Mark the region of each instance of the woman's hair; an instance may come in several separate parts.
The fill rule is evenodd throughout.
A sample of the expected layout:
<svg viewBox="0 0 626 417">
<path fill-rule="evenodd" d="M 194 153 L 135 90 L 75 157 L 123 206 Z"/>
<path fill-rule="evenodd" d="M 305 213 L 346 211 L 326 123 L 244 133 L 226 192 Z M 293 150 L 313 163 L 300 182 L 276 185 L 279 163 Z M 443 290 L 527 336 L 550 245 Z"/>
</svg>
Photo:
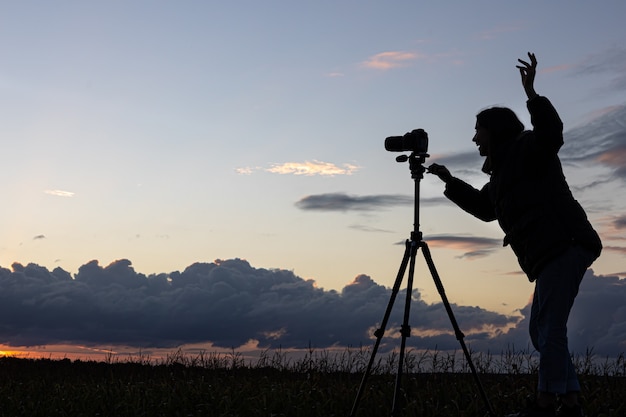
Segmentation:
<svg viewBox="0 0 626 417">
<path fill-rule="evenodd" d="M 502 144 L 519 136 L 524 130 L 524 126 L 511 109 L 503 107 L 493 107 L 480 111 L 476 117 L 478 126 L 485 129 L 489 132 L 489 154 L 486 158 L 482 168 L 483 172 L 491 174 L 497 165 L 498 149 Z"/>
<path fill-rule="evenodd" d="M 477 124 L 488 131 L 491 137 L 493 142 L 499 142 L 516 138 L 520 133 L 524 131 L 524 126 L 513 111 L 511 109 L 503 107 L 493 107 L 480 111 L 476 117 L 477 119 Z"/>
</svg>

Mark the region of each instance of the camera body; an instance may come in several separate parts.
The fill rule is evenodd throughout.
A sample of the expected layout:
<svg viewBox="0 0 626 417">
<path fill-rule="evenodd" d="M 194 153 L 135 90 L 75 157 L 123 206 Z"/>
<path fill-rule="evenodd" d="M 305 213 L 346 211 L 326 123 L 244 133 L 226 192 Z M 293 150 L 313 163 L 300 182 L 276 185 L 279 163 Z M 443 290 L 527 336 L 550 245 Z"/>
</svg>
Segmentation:
<svg viewBox="0 0 626 417">
<path fill-rule="evenodd" d="M 428 134 L 422 129 L 416 129 L 401 136 L 393 136 L 385 138 L 385 147 L 386 151 L 399 152 L 411 151 L 420 154 L 425 154 L 428 150 Z"/>
</svg>

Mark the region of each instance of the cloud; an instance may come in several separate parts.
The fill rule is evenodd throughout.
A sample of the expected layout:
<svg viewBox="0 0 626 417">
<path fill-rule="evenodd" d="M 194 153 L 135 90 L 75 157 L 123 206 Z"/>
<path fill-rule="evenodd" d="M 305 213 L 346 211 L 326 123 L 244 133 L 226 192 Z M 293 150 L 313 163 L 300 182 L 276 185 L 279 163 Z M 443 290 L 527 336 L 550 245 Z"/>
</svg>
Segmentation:
<svg viewBox="0 0 626 417">
<path fill-rule="evenodd" d="M 626 229 L 626 215 L 621 215 L 614 219 L 613 224 L 616 229 Z"/>
<path fill-rule="evenodd" d="M 358 196 L 353 196 L 343 193 L 329 193 L 325 194 L 311 195 L 302 198 L 294 204 L 302 210 L 329 211 L 346 211 L 350 210 L 361 211 L 368 211 L 386 207 L 402 205 L 412 205 L 414 201 L 412 197 L 401 195 L 380 195 Z"/>
<path fill-rule="evenodd" d="M 341 167 L 335 165 L 335 164 L 313 160 L 313 162 L 307 161 L 303 163 L 291 162 L 271 165 L 273 166 L 265 171 L 272 172 L 270 173 L 300 175 L 311 176 L 318 175 L 325 176 L 346 175 L 350 175 L 359 169 L 358 166 L 350 164 L 345 164 Z"/>
<path fill-rule="evenodd" d="M 328 211 L 346 211 L 350 210 L 357 211 L 371 211 L 386 207 L 414 205 L 415 202 L 414 197 L 406 195 L 376 195 L 354 196 L 343 193 L 327 193 L 307 196 L 305 196 L 295 203 L 297 207 L 303 210 Z M 420 198 L 420 206 L 447 204 L 448 200 L 444 197 L 434 197 L 432 198 Z"/>
<path fill-rule="evenodd" d="M 51 271 L 34 264 L 12 264 L 12 270 L 0 267 L 0 344 L 15 346 L 35 346 L 53 344 L 70 344 L 90 347 L 123 345 L 141 348 L 169 348 L 198 343 L 210 343 L 215 347 L 236 348 L 254 342 L 269 348 L 355 346 L 372 343 L 373 331 L 379 324 L 391 296 L 391 289 L 378 284 L 368 275 L 358 275 L 340 291 L 319 289 L 312 280 L 305 280 L 286 270 L 253 268 L 246 260 L 232 259 L 190 265 L 183 271 L 148 276 L 135 272 L 129 260 L 118 260 L 103 268 L 95 260 L 83 265 L 74 277 L 59 267 Z M 570 345 L 575 352 L 583 352 L 592 346 L 597 354 L 615 355 L 624 352 L 626 340 L 626 281 L 615 277 L 596 276 L 589 270 L 580 290 L 570 321 Z M 523 318 L 507 316 L 480 308 L 450 304 L 455 316 L 472 350 L 497 351 L 512 346 L 528 346 L 527 326 L 529 305 L 520 309 Z M 407 341 L 410 348 L 458 349 L 458 343 L 442 302 L 427 304 L 416 289 L 412 294 L 411 311 L 412 336 Z M 405 291 L 401 290 L 393 309 L 381 350 L 397 348 L 397 330 L 402 320 Z"/>
<path fill-rule="evenodd" d="M 78 344 L 86 346 L 110 346 L 118 345 L 167 348 L 188 344 L 208 342 L 220 347 L 240 347 L 253 340 L 263 347 L 305 347 L 310 343 L 321 347 L 358 345 L 371 342 L 372 328 L 380 320 L 391 295 L 390 289 L 376 283 L 367 275 L 359 275 L 340 292 L 318 289 L 312 280 L 305 280 L 286 270 L 254 268 L 242 259 L 192 264 L 182 272 L 146 276 L 134 271 L 129 260 L 118 260 L 103 268 L 95 260 L 82 266 L 74 277 L 60 268 L 51 271 L 34 264 L 13 264 L 12 271 L 0 268 L 0 343 L 13 346 L 33 346 L 51 344 Z M 417 290 L 413 292 L 412 310 L 414 314 L 412 345 L 455 349 L 456 340 L 441 304 L 426 304 Z M 485 332 L 485 328 L 504 328 L 515 323 L 517 319 L 474 307 L 453 306 L 468 335 Z M 402 320 L 402 308 L 396 308 L 391 316 L 389 329 L 398 327 Z M 387 342 L 396 347 L 392 336 Z"/>
<path fill-rule="evenodd" d="M 626 48 L 619 46 L 613 46 L 603 51 L 590 55 L 574 67 L 573 71 L 573 75 L 577 76 L 586 75 L 594 75 L 599 74 L 611 76 L 610 82 L 604 87 L 603 92 L 613 92 L 626 89 Z"/>
<path fill-rule="evenodd" d="M 55 189 L 56 190 L 45 190 L 44 193 L 55 196 L 64 197 L 73 197 L 75 193 L 73 192 Z"/>
<path fill-rule="evenodd" d="M 609 150 L 598 155 L 597 160 L 598 162 L 614 169 L 615 169 L 615 173 L 619 178 L 626 179 L 626 143 L 622 143 Z"/>
<path fill-rule="evenodd" d="M 571 347 L 575 350 L 580 352 L 586 347 L 593 346 L 598 353 L 604 353 L 617 350 L 624 352 L 626 348 L 626 307 L 623 302 L 626 297 L 626 280 L 614 276 L 598 277 L 594 275 L 592 271 L 588 271 L 581 285 L 580 292 L 569 322 L 573 334 Z"/>
<path fill-rule="evenodd" d="M 351 229 L 358 230 L 366 232 L 385 233 L 392 233 L 392 231 L 390 230 L 382 229 L 369 226 L 360 224 L 355 224 L 350 226 Z"/>
<path fill-rule="evenodd" d="M 323 176 L 351 175 L 361 168 L 357 165 L 345 163 L 340 166 L 331 163 L 314 160 L 313 161 L 297 162 L 291 162 L 272 164 L 269 168 L 255 167 L 242 167 L 235 170 L 238 174 L 245 175 L 250 175 L 259 170 L 276 174 L 286 175 L 289 174 L 293 175 L 316 176 L 316 175 Z"/>
<path fill-rule="evenodd" d="M 585 163 L 589 164 L 596 163 L 609 169 L 612 174 L 610 179 L 626 180 L 626 104 L 603 109 L 595 113 L 595 116 L 581 125 L 565 132 L 565 143 L 561 153 L 563 161 L 567 163 Z"/>
<path fill-rule="evenodd" d="M 621 279 L 616 276 L 596 276 L 591 269 L 586 272 L 568 322 L 568 331 L 569 347 L 572 352 L 584 354 L 587 349 L 592 349 L 596 354 L 614 356 L 626 351 L 626 307 L 623 302 L 626 296 L 626 279 Z M 515 329 L 502 338 L 518 346 L 527 337 L 525 333 L 530 319 L 530 303 L 521 310 L 523 317 Z"/>
<path fill-rule="evenodd" d="M 494 251 L 502 247 L 502 240 L 500 239 L 472 236 L 463 236 L 442 234 L 444 235 L 429 235 L 424 239 L 431 245 L 429 246 L 446 248 L 464 251 L 464 252 L 461 258 L 477 258 L 486 256 L 490 254 Z"/>
<path fill-rule="evenodd" d="M 618 246 L 604 245 L 603 248 L 604 251 L 608 251 L 623 255 L 626 255 L 626 247 L 622 246 Z"/>
<path fill-rule="evenodd" d="M 424 57 L 423 55 L 414 52 L 398 51 L 389 51 L 377 54 L 369 58 L 361 64 L 363 66 L 371 69 L 382 70 L 388 70 L 408 66 L 411 62 Z"/>
<path fill-rule="evenodd" d="M 240 168 L 236 168 L 235 170 L 238 174 L 245 175 L 251 175 L 254 171 L 256 169 L 249 167 L 242 167 Z"/>
<path fill-rule="evenodd" d="M 550 67 L 541 68 L 538 72 L 542 74 L 547 74 L 557 72 L 561 72 L 569 70 L 575 67 L 571 64 L 560 64 L 562 65 L 558 65 Z"/>
</svg>

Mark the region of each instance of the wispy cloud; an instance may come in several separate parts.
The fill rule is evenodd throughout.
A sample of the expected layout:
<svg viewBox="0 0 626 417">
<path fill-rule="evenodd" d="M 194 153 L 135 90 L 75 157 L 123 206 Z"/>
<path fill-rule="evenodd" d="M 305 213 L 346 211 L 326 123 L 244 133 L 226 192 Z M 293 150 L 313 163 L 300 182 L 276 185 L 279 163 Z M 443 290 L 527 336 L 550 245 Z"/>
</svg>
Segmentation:
<svg viewBox="0 0 626 417">
<path fill-rule="evenodd" d="M 614 179 L 626 180 L 626 104 L 603 109 L 594 113 L 595 117 L 591 118 L 580 126 L 565 132 L 565 144 L 561 153 L 561 158 L 566 162 L 596 162 L 612 170 Z"/>
<path fill-rule="evenodd" d="M 571 64 L 560 64 L 562 65 L 557 65 L 549 67 L 541 68 L 537 71 L 542 74 L 547 74 L 556 72 L 560 72 L 567 71 L 575 67 Z"/>
<path fill-rule="evenodd" d="M 502 246 L 502 240 L 498 239 L 474 236 L 454 235 L 443 234 L 439 235 L 427 236 L 426 241 L 433 246 L 463 251 L 462 258 L 470 258 L 468 259 L 483 257 L 488 255 Z"/>
<path fill-rule="evenodd" d="M 350 210 L 357 211 L 369 211 L 386 207 L 411 205 L 415 202 L 413 198 L 405 195 L 373 195 L 359 196 L 349 195 L 345 193 L 327 193 L 323 194 L 305 196 L 295 203 L 297 207 L 303 210 L 326 211 L 346 211 Z"/>
<path fill-rule="evenodd" d="M 389 51 L 377 54 L 369 58 L 361 64 L 362 66 L 367 68 L 379 70 L 388 70 L 396 68 L 405 67 L 411 64 L 410 63 L 426 56 L 415 52 L 401 51 Z"/>
<path fill-rule="evenodd" d="M 626 229 L 626 215 L 624 215 L 617 217 L 613 222 L 613 226 L 617 229 Z"/>
<path fill-rule="evenodd" d="M 267 171 L 273 173 L 311 176 L 318 175 L 325 176 L 346 175 L 350 175 L 357 171 L 360 167 L 350 164 L 343 164 L 341 167 L 331 163 L 313 160 L 315 161 L 306 161 L 302 163 L 296 162 L 290 162 L 272 165 Z"/>
<path fill-rule="evenodd" d="M 297 207 L 303 210 L 326 211 L 370 211 L 386 207 L 415 205 L 415 200 L 413 196 L 395 194 L 391 195 L 369 195 L 361 196 L 349 195 L 345 193 L 327 193 L 323 194 L 311 195 L 302 198 L 295 203 Z M 449 200 L 445 197 L 421 198 L 420 201 L 421 206 L 448 204 Z"/>
<path fill-rule="evenodd" d="M 626 48 L 620 45 L 611 47 L 603 51 L 590 55 L 574 67 L 573 72 L 574 75 L 591 75 L 600 74 L 609 75 L 610 79 L 604 90 L 606 92 L 613 92 L 616 90 L 622 90 L 626 89 Z"/>
<path fill-rule="evenodd" d="M 359 224 L 355 224 L 350 226 L 351 229 L 367 232 L 380 233 L 392 233 L 392 231 L 390 230 L 377 228 L 365 225 Z"/>
<path fill-rule="evenodd" d="M 603 217 L 596 219 L 596 223 L 600 228 L 600 233 L 602 238 L 605 243 L 604 248 L 605 250 L 609 246 L 609 242 L 613 244 L 618 244 L 623 243 L 626 239 L 624 232 L 626 228 L 626 215 L 619 213 L 615 213 L 613 214 L 608 214 Z M 624 251 L 623 249 L 619 249 L 618 252 Z"/>
<path fill-rule="evenodd" d="M 241 167 L 235 169 L 236 172 L 241 175 L 251 175 L 255 170 L 255 168 L 249 167 Z M 257 167 L 256 169 L 258 169 Z"/>
<path fill-rule="evenodd" d="M 599 154 L 597 158 L 597 161 L 610 167 L 615 169 L 617 175 L 621 178 L 626 179 L 626 143 L 620 143 L 613 148 Z"/>
<path fill-rule="evenodd" d="M 241 175 L 250 175 L 257 171 L 262 171 L 276 174 L 287 175 L 318 176 L 326 176 L 351 175 L 360 169 L 357 165 L 346 163 L 338 165 L 332 163 L 313 160 L 314 161 L 296 162 L 289 162 L 272 164 L 269 168 L 259 167 L 241 167 L 234 170 Z"/>
<path fill-rule="evenodd" d="M 45 190 L 44 193 L 55 196 L 64 197 L 72 197 L 76 194 L 73 192 L 55 189 L 53 190 Z"/>
<path fill-rule="evenodd" d="M 626 255 L 626 247 L 621 246 L 617 246 L 605 245 L 604 247 L 603 245 L 603 250 L 623 255 Z"/>
</svg>

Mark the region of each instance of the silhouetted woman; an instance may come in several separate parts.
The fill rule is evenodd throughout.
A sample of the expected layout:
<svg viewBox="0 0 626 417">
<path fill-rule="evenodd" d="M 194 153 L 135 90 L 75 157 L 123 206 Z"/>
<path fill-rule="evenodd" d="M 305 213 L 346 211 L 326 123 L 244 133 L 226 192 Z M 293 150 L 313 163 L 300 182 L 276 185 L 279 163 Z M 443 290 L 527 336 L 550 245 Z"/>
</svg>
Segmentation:
<svg viewBox="0 0 626 417">
<path fill-rule="evenodd" d="M 583 416 L 578 400 L 580 386 L 569 353 L 567 335 L 567 321 L 585 271 L 600 254 L 602 246 L 599 237 L 588 220 L 584 210 L 571 194 L 557 153 L 563 144 L 563 123 L 548 98 L 537 95 L 533 87 L 537 63 L 534 54 L 529 53 L 530 63 L 520 59 L 519 68 L 533 127 L 533 131 L 527 131 L 511 109 L 499 107 L 486 109 L 477 114 L 474 139 L 480 154 L 486 158 L 482 170 L 491 177 L 488 182 L 480 191 L 452 175 L 444 165 L 432 164 L 428 170 L 446 183 L 445 195 L 464 210 L 484 221 L 498 221 L 505 234 L 504 245 L 510 245 L 517 257 L 521 268 L 535 285 L 530 321 L 530 334 L 533 345 L 540 354 L 538 390 L 536 400 L 531 402 L 526 409 L 510 416 L 524 417 L 541 416 Z M 558 400 L 561 404 L 557 411 Z"/>
</svg>

